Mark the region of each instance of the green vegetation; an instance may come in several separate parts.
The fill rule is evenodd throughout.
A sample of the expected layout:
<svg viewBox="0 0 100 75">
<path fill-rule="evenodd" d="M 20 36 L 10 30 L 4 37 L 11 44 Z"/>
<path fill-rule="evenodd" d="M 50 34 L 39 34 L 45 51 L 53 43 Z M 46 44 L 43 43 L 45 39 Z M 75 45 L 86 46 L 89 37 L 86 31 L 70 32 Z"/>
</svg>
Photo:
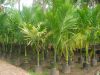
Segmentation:
<svg viewBox="0 0 100 75">
<path fill-rule="evenodd" d="M 38 65 L 36 66 L 41 67 L 41 62 L 46 62 L 47 60 L 46 56 L 50 56 L 49 58 L 50 62 L 49 63 L 53 62 L 53 64 L 52 68 L 58 68 L 58 60 L 61 61 L 63 61 L 67 66 L 68 68 L 70 65 L 70 63 L 74 61 L 75 51 L 79 50 L 80 54 L 81 55 L 79 56 L 84 58 L 84 62 L 83 63 L 89 64 L 91 63 L 89 58 L 96 58 L 95 52 L 95 48 L 90 46 L 100 45 L 100 6 L 98 3 L 94 5 L 89 6 L 91 3 L 91 1 L 87 0 L 77 0 L 47 0 L 40 4 L 38 0 L 32 7 L 25 7 L 24 5 L 22 11 L 19 4 L 19 10 L 16 9 L 12 7 L 13 8 L 7 8 L 1 9 L 0 7 L 0 54 L 1 56 L 9 58 L 16 57 L 20 58 L 23 54 L 24 52 L 25 60 L 27 61 L 32 58 L 34 58 L 35 59 L 30 61 L 34 61 Z M 82 53 L 82 49 L 85 49 L 85 53 Z M 93 50 L 92 51 L 92 53 L 89 52 L 89 49 Z M 1 2 L 0 1 L 1 5 L 3 3 L 2 0 L 0 0 Z M 32 71 L 32 75 L 35 75 L 34 71 L 33 73 Z M 47 8 L 45 7 L 48 6 Z"/>
</svg>

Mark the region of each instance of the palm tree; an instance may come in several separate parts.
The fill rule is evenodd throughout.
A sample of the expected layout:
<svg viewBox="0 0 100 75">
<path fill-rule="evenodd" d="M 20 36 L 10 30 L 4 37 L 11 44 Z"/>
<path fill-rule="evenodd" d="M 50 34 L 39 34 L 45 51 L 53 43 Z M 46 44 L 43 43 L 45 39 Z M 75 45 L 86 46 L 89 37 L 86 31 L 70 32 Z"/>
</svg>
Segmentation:
<svg viewBox="0 0 100 75">
<path fill-rule="evenodd" d="M 2 11 L 4 7 L 1 5 L 6 1 L 4 0 L 0 0 L 0 13 Z"/>
<path fill-rule="evenodd" d="M 3 4 L 5 1 L 6 0 L 0 0 L 0 4 Z"/>
<path fill-rule="evenodd" d="M 92 16 L 92 20 L 91 18 L 92 22 L 91 23 L 93 28 L 92 29 L 92 33 L 91 31 L 92 35 L 90 35 L 95 37 L 93 38 L 91 38 L 91 42 L 94 46 L 93 51 L 94 54 L 92 55 L 94 56 L 93 59 L 93 65 L 96 65 L 97 62 L 95 54 L 96 53 L 95 50 L 95 44 L 97 44 L 99 40 L 97 39 L 99 39 L 98 35 L 100 34 L 96 34 L 99 32 L 99 20 L 98 20 L 100 16 L 100 14 L 98 13 L 100 13 L 99 9 L 99 5 L 98 5 L 94 8 L 93 8 L 91 16 Z M 94 18 L 94 16 L 95 16 L 95 17 Z"/>
<path fill-rule="evenodd" d="M 98 22 L 99 24 L 98 19 L 99 14 L 97 13 L 99 13 L 98 9 L 98 5 L 97 7 L 92 9 L 91 11 L 91 9 L 87 7 L 83 7 L 83 8 L 78 10 L 79 18 L 78 28 L 79 26 L 78 30 L 79 28 L 79 36 L 81 34 L 82 37 L 80 37 L 82 41 L 78 42 L 80 41 L 77 41 L 77 38 L 76 41 L 77 43 L 76 44 L 80 46 L 81 46 L 80 42 L 81 44 L 82 42 L 82 47 L 84 47 L 86 51 L 85 54 L 86 52 L 85 56 L 86 60 L 85 61 L 88 65 L 89 61 L 89 54 L 88 49 L 89 51 L 89 45 L 93 44 L 93 39 L 94 39 L 98 36 L 94 36 L 94 37 L 92 36 L 96 34 L 95 31 L 96 33 L 95 28 L 97 27 L 94 27 L 99 25 Z M 95 14 L 95 18 L 94 16 Z M 91 38 L 92 37 L 94 38 Z"/>
<path fill-rule="evenodd" d="M 6 35 L 7 31 L 5 31 L 7 28 L 7 14 L 5 12 L 1 11 L 0 14 L 0 21 L 1 19 L 0 24 L 0 31 L 1 41 L 0 41 L 2 45 L 2 53 L 3 51 L 2 55 L 3 53 L 5 57 L 5 55 L 6 51 L 5 53 L 6 48 L 5 44 L 6 46 L 5 42 L 6 44 L 6 38 L 7 40 Z"/>
<path fill-rule="evenodd" d="M 14 5 L 17 1 L 18 0 L 6 0 L 5 5 L 11 5 L 12 8 Z"/>
<path fill-rule="evenodd" d="M 9 32 L 8 35 L 9 43 L 10 47 L 9 52 L 9 58 L 11 58 L 14 51 L 14 46 L 13 48 L 14 44 L 16 44 L 20 46 L 18 50 L 16 50 L 17 57 L 21 56 L 20 55 L 21 49 L 21 43 L 22 45 L 24 41 L 23 38 L 22 33 L 20 31 L 19 26 L 20 26 L 22 22 L 20 13 L 16 10 L 11 9 L 10 8 L 8 12 L 7 10 L 7 15 L 8 13 L 7 18 L 7 24 L 8 22 L 7 26 L 9 26 L 7 28 Z M 18 52 L 17 53 L 17 51 L 18 51 Z M 18 60 L 19 60 L 19 59 L 18 58 Z"/>
<path fill-rule="evenodd" d="M 27 41 L 29 41 L 28 44 L 30 44 L 34 45 L 37 53 L 37 68 L 40 68 L 40 51 L 41 47 L 40 49 L 42 42 L 43 38 L 45 38 L 45 36 L 44 36 L 46 32 L 46 29 L 42 29 L 42 31 L 40 25 L 43 23 L 39 23 L 36 28 L 35 26 L 34 26 L 30 24 L 30 25 L 25 24 L 27 25 L 22 25 L 24 26 L 20 29 L 22 29 L 22 34 L 23 32 L 25 36 Z"/>
<path fill-rule="evenodd" d="M 57 64 L 56 60 L 57 60 L 56 58 L 59 53 L 58 52 L 62 53 L 60 52 L 64 53 L 66 61 L 66 64 L 68 64 L 68 59 L 69 61 L 68 57 L 69 55 L 69 51 L 68 52 L 69 48 L 71 49 L 69 50 L 72 50 L 71 48 L 74 48 L 72 47 L 68 47 L 70 46 L 69 43 L 69 42 L 71 43 L 70 41 L 74 35 L 74 32 L 72 32 L 76 29 L 76 25 L 77 17 L 75 20 L 74 16 L 75 8 L 74 10 L 72 3 L 71 5 L 70 1 L 68 2 L 67 0 L 66 2 L 62 0 L 58 0 L 60 1 L 58 2 L 59 1 L 55 2 L 57 0 L 53 0 L 52 3 L 53 3 L 52 6 L 52 10 L 51 8 L 47 14 L 47 24 L 48 30 L 52 32 L 52 33 L 49 39 L 52 45 L 53 45 L 54 50 L 53 54 L 54 52 L 54 69 L 55 69 Z M 62 48 L 59 48 L 60 47 Z"/>
</svg>

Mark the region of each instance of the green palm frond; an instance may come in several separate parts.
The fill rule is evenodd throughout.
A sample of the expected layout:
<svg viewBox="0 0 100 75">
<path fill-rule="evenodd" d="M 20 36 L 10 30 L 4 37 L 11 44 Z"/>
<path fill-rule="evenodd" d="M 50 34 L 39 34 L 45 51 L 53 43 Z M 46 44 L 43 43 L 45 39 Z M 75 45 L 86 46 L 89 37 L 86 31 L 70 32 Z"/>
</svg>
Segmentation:
<svg viewBox="0 0 100 75">
<path fill-rule="evenodd" d="M 44 38 L 45 32 L 46 34 L 46 29 L 41 30 L 41 27 L 39 25 L 41 24 L 36 25 L 39 27 L 36 27 L 30 24 L 26 25 L 28 24 L 24 25 L 23 26 L 21 29 L 21 30 L 24 35 L 25 38 L 27 38 L 25 39 L 29 41 L 29 44 L 32 44 L 37 42 L 38 41 L 42 41 Z"/>
</svg>

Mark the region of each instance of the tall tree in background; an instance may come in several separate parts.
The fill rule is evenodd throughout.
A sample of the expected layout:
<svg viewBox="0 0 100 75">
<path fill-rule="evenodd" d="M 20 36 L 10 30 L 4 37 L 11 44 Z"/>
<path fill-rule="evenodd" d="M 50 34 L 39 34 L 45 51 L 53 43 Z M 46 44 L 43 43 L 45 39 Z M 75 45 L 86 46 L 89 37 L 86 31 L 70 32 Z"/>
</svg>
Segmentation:
<svg viewBox="0 0 100 75">
<path fill-rule="evenodd" d="M 0 0 L 0 4 L 3 4 L 5 1 L 6 0 Z"/>
<path fill-rule="evenodd" d="M 21 0 L 18 0 L 18 8 L 20 12 L 21 5 L 20 4 Z"/>
<path fill-rule="evenodd" d="M 4 0 L 0 0 L 0 11 L 4 10 L 3 9 L 3 8 L 2 4 L 6 1 Z"/>
<path fill-rule="evenodd" d="M 18 1 L 16 0 L 6 0 L 5 4 L 7 5 L 11 5 L 11 7 L 15 6 L 13 5 Z"/>
</svg>

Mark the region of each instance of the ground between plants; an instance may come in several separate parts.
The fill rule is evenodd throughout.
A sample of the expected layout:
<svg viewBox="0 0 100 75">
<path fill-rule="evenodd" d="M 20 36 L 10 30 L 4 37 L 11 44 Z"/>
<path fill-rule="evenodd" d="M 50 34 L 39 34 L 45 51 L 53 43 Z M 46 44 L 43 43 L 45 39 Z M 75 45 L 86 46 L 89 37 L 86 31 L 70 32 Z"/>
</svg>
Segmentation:
<svg viewBox="0 0 100 75">
<path fill-rule="evenodd" d="M 30 75 L 28 72 L 24 70 L 19 67 L 17 67 L 11 64 L 10 63 L 3 60 L 0 60 L 0 75 Z M 76 68 L 77 64 L 74 64 L 76 65 L 72 68 L 72 72 L 70 74 L 66 74 L 69 75 L 96 75 L 96 72 L 99 71 L 100 71 L 100 65 L 99 67 L 100 62 L 98 65 L 98 66 L 91 68 L 87 71 L 84 71 L 80 69 L 77 67 Z M 65 75 L 65 74 L 60 73 L 60 75 Z M 30 74 L 35 75 L 34 71 L 33 73 Z M 37 73 L 36 75 L 38 75 Z M 48 71 L 49 71 L 49 70 L 48 69 Z M 48 72 L 48 74 L 49 74 L 49 73 Z"/>
</svg>

